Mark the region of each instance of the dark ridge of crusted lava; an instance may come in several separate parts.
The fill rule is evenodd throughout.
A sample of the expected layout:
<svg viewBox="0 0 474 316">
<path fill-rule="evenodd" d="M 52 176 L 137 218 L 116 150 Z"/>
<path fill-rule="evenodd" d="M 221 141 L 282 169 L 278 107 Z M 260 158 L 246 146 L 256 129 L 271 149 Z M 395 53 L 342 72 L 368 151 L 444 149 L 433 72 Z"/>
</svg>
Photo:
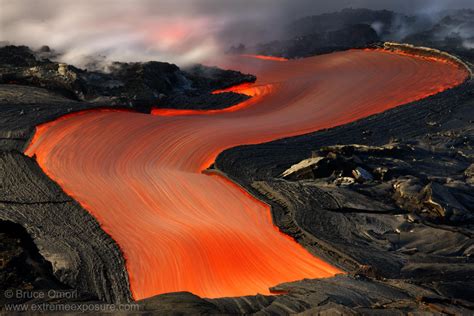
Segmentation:
<svg viewBox="0 0 474 316">
<path fill-rule="evenodd" d="M 186 101 L 189 108 L 193 108 L 193 100 L 198 102 L 196 108 L 205 109 L 204 102 L 216 103 L 215 98 L 226 106 L 230 106 L 245 99 L 246 96 L 235 97 L 226 103 L 222 98 L 211 94 L 212 90 L 222 89 L 241 83 L 255 81 L 255 76 L 235 71 L 197 65 L 182 70 L 175 65 L 157 61 L 128 63 L 116 62 L 106 65 L 106 69 L 90 71 L 77 68 L 73 66 L 45 59 L 40 53 L 31 50 L 25 46 L 5 46 L 0 48 L 0 84 L 14 84 L 44 88 L 72 100 L 91 103 L 95 107 L 100 106 L 129 108 L 139 111 L 148 112 L 152 106 L 160 107 L 175 106 L 174 99 L 189 94 L 192 98 Z"/>
<path fill-rule="evenodd" d="M 405 16 L 400 16 L 393 12 L 385 10 L 376 11 L 367 9 L 344 9 L 339 12 L 329 13 L 301 18 L 284 27 L 284 35 L 271 42 L 248 46 L 244 43 L 234 46 L 229 49 L 229 53 L 239 54 L 246 53 L 276 56 L 291 58 L 299 58 L 355 48 L 364 48 L 380 42 L 386 39 L 386 35 L 394 28 L 395 20 L 400 20 L 400 23 L 407 24 L 410 19 Z M 375 25 L 380 25 L 381 29 L 376 29 Z"/>
<path fill-rule="evenodd" d="M 346 26 L 336 30 L 321 30 L 311 34 L 296 37 L 292 39 L 271 42 L 257 45 L 256 47 L 250 48 L 250 52 L 262 55 L 279 56 L 287 58 L 300 58 L 340 51 L 356 48 L 364 48 L 381 41 L 376 32 L 370 25 L 360 24 L 353 25 Z M 237 51 L 234 49 L 230 49 L 230 54 Z"/>
<path fill-rule="evenodd" d="M 473 47 L 474 39 L 474 10 L 464 9 L 442 12 L 427 19 L 426 16 L 414 13 L 407 15 L 387 10 L 374 10 L 359 8 L 355 9 L 349 8 L 338 12 L 328 13 L 300 18 L 285 27 L 281 37 L 271 42 L 249 46 L 244 43 L 231 47 L 229 53 L 241 54 L 245 53 L 278 56 L 289 58 L 298 58 L 354 48 L 370 47 L 384 41 L 393 41 L 434 48 L 459 56 L 465 60 L 474 60 L 474 51 Z"/>
</svg>

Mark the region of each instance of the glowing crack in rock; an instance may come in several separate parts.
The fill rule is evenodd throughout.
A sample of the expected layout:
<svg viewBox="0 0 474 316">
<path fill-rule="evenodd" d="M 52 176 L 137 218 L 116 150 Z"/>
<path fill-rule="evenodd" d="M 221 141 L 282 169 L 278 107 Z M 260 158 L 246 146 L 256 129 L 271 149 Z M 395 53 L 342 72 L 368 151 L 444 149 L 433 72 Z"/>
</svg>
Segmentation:
<svg viewBox="0 0 474 316">
<path fill-rule="evenodd" d="M 124 254 L 132 292 L 135 300 L 166 292 L 188 291 L 204 297 L 218 297 L 263 294 L 269 294 L 269 287 L 285 282 L 308 278 L 329 277 L 342 271 L 317 258 L 273 225 L 269 207 L 256 199 L 225 178 L 202 173 L 224 149 L 243 144 L 252 144 L 305 133 L 346 123 L 419 99 L 459 84 L 466 78 L 467 73 L 454 65 L 416 57 L 375 51 L 354 50 L 297 60 L 281 62 L 229 56 L 228 64 L 242 71 L 256 73 L 258 81 L 245 89 L 252 89 L 253 97 L 243 103 L 224 110 L 206 111 L 155 110 L 152 115 L 113 111 L 88 111 L 65 117 L 39 126 L 26 154 L 35 157 L 43 170 L 96 218 L 106 232 L 118 243 Z"/>
</svg>

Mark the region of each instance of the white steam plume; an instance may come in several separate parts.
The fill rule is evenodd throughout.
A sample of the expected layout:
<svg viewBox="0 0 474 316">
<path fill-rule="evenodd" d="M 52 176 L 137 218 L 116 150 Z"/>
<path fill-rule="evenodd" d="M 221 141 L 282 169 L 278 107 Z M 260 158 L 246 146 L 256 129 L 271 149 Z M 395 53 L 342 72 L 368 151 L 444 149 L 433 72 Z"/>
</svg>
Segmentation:
<svg viewBox="0 0 474 316">
<path fill-rule="evenodd" d="M 329 1 L 307 0 L 61 0 L 0 0 L 0 42 L 28 45 L 34 48 L 47 45 L 61 53 L 60 60 L 83 67 L 89 60 L 88 57 L 107 56 L 107 60 L 132 61 L 159 60 L 173 62 L 181 65 L 220 56 L 231 44 L 263 42 L 279 37 L 282 26 L 302 16 L 337 10 L 347 7 L 364 7 L 378 9 L 402 10 L 409 14 L 411 9 L 416 8 L 431 1 L 425 0 L 339 0 Z M 474 7 L 472 0 L 450 0 L 450 8 L 467 6 Z"/>
</svg>

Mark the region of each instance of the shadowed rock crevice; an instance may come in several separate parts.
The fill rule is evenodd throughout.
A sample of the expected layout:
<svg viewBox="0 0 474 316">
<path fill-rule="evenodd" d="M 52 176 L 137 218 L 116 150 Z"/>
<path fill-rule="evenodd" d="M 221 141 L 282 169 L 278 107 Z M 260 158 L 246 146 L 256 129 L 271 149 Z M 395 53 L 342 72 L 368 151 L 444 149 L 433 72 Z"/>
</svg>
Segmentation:
<svg viewBox="0 0 474 316">
<path fill-rule="evenodd" d="M 46 288 L 60 288 L 63 286 L 53 277 L 51 263 L 45 260 L 40 254 L 36 246 L 28 233 L 21 225 L 8 221 L 0 221 L 0 241 L 1 245 L 0 256 L 0 288 L 2 292 L 9 288 L 28 290 Z M 1 300 L 5 299 L 2 294 Z"/>
</svg>

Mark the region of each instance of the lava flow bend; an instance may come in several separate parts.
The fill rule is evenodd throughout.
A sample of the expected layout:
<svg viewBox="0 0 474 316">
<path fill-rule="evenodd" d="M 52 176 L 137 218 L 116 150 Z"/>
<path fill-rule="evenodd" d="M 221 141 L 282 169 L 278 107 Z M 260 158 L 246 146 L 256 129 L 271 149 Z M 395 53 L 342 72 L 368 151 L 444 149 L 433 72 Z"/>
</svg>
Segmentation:
<svg viewBox="0 0 474 316">
<path fill-rule="evenodd" d="M 354 50 L 285 62 L 233 56 L 227 65 L 242 71 L 256 73 L 258 80 L 250 93 L 254 97 L 230 109 L 210 111 L 155 110 L 153 115 L 124 112 L 88 111 L 65 117 L 39 126 L 26 154 L 35 157 L 43 170 L 96 218 L 106 232 L 118 243 L 124 254 L 132 292 L 135 300 L 166 292 L 188 291 L 204 297 L 220 297 L 270 293 L 268 287 L 281 283 L 306 278 L 329 277 L 341 271 L 315 257 L 273 225 L 269 207 L 255 199 L 222 177 L 211 176 L 202 173 L 224 149 L 239 145 L 263 142 L 347 123 L 424 97 L 454 86 L 465 80 L 467 73 L 454 65 L 410 56 L 373 51 Z"/>
</svg>

